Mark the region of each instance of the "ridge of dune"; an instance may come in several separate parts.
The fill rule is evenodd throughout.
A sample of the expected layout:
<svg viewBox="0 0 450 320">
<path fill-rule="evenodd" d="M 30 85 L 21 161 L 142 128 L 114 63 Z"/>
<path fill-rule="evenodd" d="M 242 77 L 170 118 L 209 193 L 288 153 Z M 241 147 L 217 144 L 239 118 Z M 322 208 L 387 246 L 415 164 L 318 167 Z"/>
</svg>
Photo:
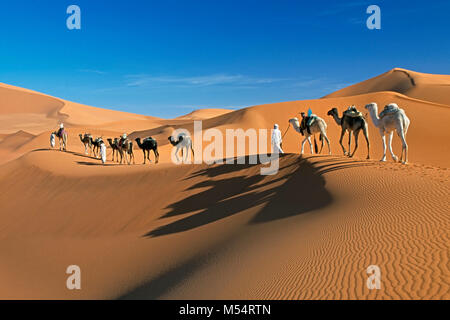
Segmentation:
<svg viewBox="0 0 450 320">
<path fill-rule="evenodd" d="M 183 120 L 204 120 L 206 119 L 215 117 L 232 112 L 234 111 L 229 109 L 215 108 L 204 108 L 202 109 L 198 109 L 191 112 L 185 115 L 177 117 L 174 119 Z"/>
<path fill-rule="evenodd" d="M 68 127 L 73 126 L 96 126 L 113 122 L 124 121 L 123 127 L 127 128 L 126 121 L 157 121 L 161 120 L 160 118 L 88 106 L 53 97 L 42 93 L 5 84 L 0 84 L 0 121 L 3 123 L 0 129 L 0 133 L 5 134 L 10 134 L 20 130 L 25 130 L 33 134 L 39 134 L 52 128 L 56 128 L 60 122 L 64 122 Z"/>
<path fill-rule="evenodd" d="M 421 73 L 401 68 L 394 68 L 394 69 L 375 77 L 339 90 L 324 97 L 329 98 L 352 96 L 369 93 L 385 91 L 394 91 L 416 99 L 433 102 L 446 105 L 450 105 L 450 75 L 441 75 Z"/>
<path fill-rule="evenodd" d="M 5 135 L 0 142 L 0 149 L 6 149 L 13 150 L 19 148 L 23 145 L 28 142 L 35 137 L 35 136 L 25 131 L 21 130 L 17 132 L 9 135 Z"/>
<path fill-rule="evenodd" d="M 447 144 L 436 146 L 434 142 L 450 140 L 450 132 L 446 126 L 450 119 L 450 114 L 448 110 L 448 106 L 416 99 L 394 92 L 376 92 L 347 97 L 326 98 L 314 100 L 294 101 L 249 107 L 202 121 L 202 129 L 214 128 L 220 130 L 224 137 L 226 129 L 271 129 L 275 123 L 279 123 L 283 135 L 289 126 L 288 119 L 295 117 L 299 117 L 298 113 L 311 108 L 313 112 L 325 120 L 328 124 L 327 133 L 330 139 L 332 153 L 339 155 L 343 153 L 338 143 L 341 129 L 327 113 L 333 107 L 338 108 L 340 113 L 351 105 L 356 105 L 363 113 L 368 114 L 364 107 L 368 103 L 374 102 L 378 103 L 380 110 L 384 105 L 394 102 L 404 109 L 411 120 L 411 125 L 407 137 L 409 148 L 410 162 L 428 164 L 436 166 L 449 167 L 450 163 L 444 155 L 450 153 L 450 148 Z M 194 121 L 188 121 L 181 123 L 173 123 L 146 130 L 139 130 L 132 133 L 130 138 L 151 136 L 158 140 L 159 145 L 168 145 L 167 138 L 173 130 L 181 128 L 186 129 L 193 135 Z M 382 144 L 378 129 L 373 124 L 372 120 L 367 116 L 369 127 L 369 137 L 371 144 L 371 159 L 381 159 L 382 153 Z M 292 153 L 299 153 L 302 137 L 291 128 L 290 128 L 283 140 L 284 151 Z M 363 137 L 361 137 L 356 157 L 364 159 L 367 154 L 367 148 Z M 393 140 L 394 153 L 399 153 L 401 149 L 400 140 L 396 135 Z M 433 130 L 429 130 L 429 124 L 433 122 Z M 305 150 L 309 152 L 308 144 Z M 326 145 L 324 151 L 328 151 Z"/>
</svg>

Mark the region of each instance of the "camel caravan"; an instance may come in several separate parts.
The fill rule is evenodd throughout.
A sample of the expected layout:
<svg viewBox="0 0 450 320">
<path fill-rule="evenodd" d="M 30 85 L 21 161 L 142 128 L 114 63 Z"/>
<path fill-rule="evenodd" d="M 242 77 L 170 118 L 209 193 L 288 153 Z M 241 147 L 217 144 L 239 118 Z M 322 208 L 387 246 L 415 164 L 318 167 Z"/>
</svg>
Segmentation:
<svg viewBox="0 0 450 320">
<path fill-rule="evenodd" d="M 396 162 L 408 163 L 408 148 L 406 137 L 410 122 L 404 110 L 394 103 L 387 104 L 382 112 L 378 114 L 378 104 L 370 103 L 364 107 L 369 113 L 374 125 L 380 132 L 383 148 L 383 156 L 381 161 L 386 162 L 386 152 L 388 147 L 392 158 Z M 304 146 L 308 142 L 312 154 L 321 154 L 326 141 L 328 152 L 331 156 L 330 140 L 327 135 L 327 124 L 325 120 L 314 114 L 310 109 L 307 115 L 303 112 L 299 113 L 303 119 L 295 117 L 288 121 L 289 125 L 282 138 L 276 123 L 272 136 L 272 146 L 277 146 L 278 153 L 283 153 L 281 147 L 283 138 L 291 126 L 303 137 L 300 154 L 304 155 Z M 370 146 L 367 115 L 358 110 L 354 105 L 343 111 L 341 118 L 337 108 L 332 108 L 327 113 L 341 129 L 339 143 L 343 151 L 344 156 L 353 157 L 358 149 L 359 133 L 363 133 L 367 146 L 367 159 L 370 159 Z M 111 162 L 135 164 L 134 149 L 134 142 L 124 133 L 120 138 L 106 138 L 112 153 Z M 80 140 L 85 149 L 85 155 L 93 156 L 97 159 L 101 159 L 103 164 L 107 162 L 106 155 L 107 148 L 102 136 L 95 138 L 89 133 L 79 134 Z M 168 137 L 169 142 L 175 149 L 175 158 L 180 162 L 178 155 L 180 151 L 185 162 L 190 152 L 194 155 L 194 150 L 191 136 L 181 132 L 176 138 L 172 136 Z M 159 161 L 158 143 L 153 137 L 135 139 L 138 148 L 142 150 L 144 157 L 144 164 L 151 163 L 150 153 L 153 152 L 156 165 Z M 67 151 L 68 136 L 63 124 L 61 124 L 59 130 L 51 133 L 50 142 L 51 148 L 55 148 L 58 138 L 60 151 Z M 395 130 L 402 143 L 402 152 L 399 160 L 392 150 L 392 142 Z M 346 133 L 348 133 L 348 150 L 343 144 L 343 140 Z M 316 135 L 321 143 L 319 150 Z M 352 135 L 355 145 L 352 152 Z M 314 147 L 311 139 L 314 138 Z M 385 140 L 388 134 L 388 141 Z"/>
</svg>

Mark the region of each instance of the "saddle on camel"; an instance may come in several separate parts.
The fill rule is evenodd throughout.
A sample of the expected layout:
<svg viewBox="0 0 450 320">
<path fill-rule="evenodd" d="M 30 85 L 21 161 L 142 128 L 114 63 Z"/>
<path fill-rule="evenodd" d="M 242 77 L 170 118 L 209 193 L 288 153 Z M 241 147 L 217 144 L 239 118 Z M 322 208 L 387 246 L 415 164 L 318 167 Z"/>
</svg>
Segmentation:
<svg viewBox="0 0 450 320">
<path fill-rule="evenodd" d="M 345 111 L 344 111 L 343 115 L 352 118 L 364 118 L 364 116 L 361 112 L 357 110 L 356 106 L 351 106 Z"/>
<path fill-rule="evenodd" d="M 310 128 L 312 124 L 316 121 L 317 117 L 316 115 L 312 113 L 311 109 L 309 109 L 307 117 L 306 114 L 303 112 L 301 112 L 302 120 L 300 124 L 300 131 L 303 136 L 304 136 L 304 131 L 306 130 L 309 135 L 311 135 L 311 131 Z"/>
<path fill-rule="evenodd" d="M 65 133 L 65 129 L 63 125 L 61 123 L 61 125 L 57 132 L 56 131 L 56 136 L 59 138 L 63 138 Z"/>
</svg>

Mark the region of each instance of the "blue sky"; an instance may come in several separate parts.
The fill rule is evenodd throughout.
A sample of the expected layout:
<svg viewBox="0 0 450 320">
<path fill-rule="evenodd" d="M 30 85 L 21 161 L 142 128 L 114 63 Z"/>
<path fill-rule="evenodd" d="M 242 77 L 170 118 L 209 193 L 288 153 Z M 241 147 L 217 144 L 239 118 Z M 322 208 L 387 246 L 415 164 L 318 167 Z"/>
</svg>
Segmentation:
<svg viewBox="0 0 450 320">
<path fill-rule="evenodd" d="M 172 117 L 205 107 L 237 107 L 284 101 L 318 98 L 338 89 L 380 74 L 394 67 L 401 67 L 422 72 L 450 74 L 450 27 L 448 23 L 450 4 L 448 0 L 419 1 L 409 0 L 355 1 L 219 0 L 196 1 L 108 0 L 17 0 L 0 2 L 0 82 L 20 86 L 84 104 L 163 117 Z M 367 30 L 366 25 L 366 8 L 372 4 L 380 5 L 382 18 L 382 30 Z M 82 29 L 70 31 L 66 26 L 66 9 L 71 3 L 81 7 Z"/>
</svg>

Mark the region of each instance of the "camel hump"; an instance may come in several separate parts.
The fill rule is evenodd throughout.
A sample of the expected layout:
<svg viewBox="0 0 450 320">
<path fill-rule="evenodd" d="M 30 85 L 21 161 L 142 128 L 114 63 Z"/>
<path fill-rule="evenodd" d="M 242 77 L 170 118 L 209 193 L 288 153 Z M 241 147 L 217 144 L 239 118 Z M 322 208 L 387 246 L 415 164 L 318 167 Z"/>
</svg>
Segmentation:
<svg viewBox="0 0 450 320">
<path fill-rule="evenodd" d="M 387 105 L 386 105 L 383 111 L 380 113 L 379 118 L 383 118 L 385 116 L 394 114 L 402 110 L 403 109 L 400 109 L 398 105 L 394 103 L 392 103 Z"/>
<path fill-rule="evenodd" d="M 351 108 L 353 109 L 349 109 L 344 112 L 344 116 L 351 117 L 351 118 L 355 118 L 364 117 L 362 113 L 355 108 Z"/>
</svg>

